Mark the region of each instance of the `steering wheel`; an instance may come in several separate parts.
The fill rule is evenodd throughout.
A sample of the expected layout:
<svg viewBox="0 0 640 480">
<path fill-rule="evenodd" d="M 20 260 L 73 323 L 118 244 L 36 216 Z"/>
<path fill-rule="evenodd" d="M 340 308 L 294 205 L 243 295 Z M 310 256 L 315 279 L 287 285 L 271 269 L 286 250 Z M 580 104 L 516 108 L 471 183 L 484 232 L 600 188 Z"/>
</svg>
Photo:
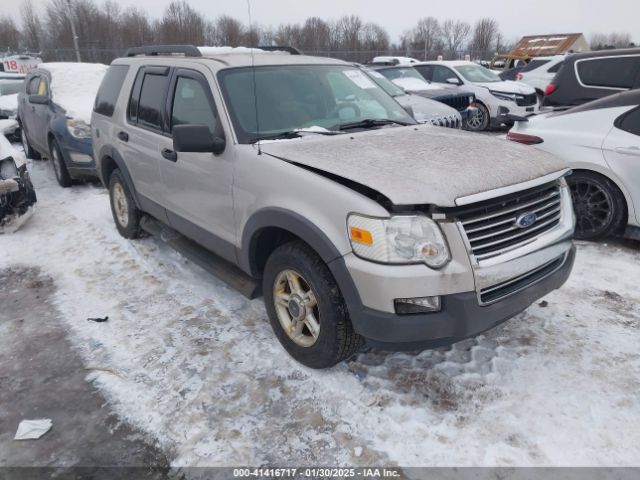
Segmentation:
<svg viewBox="0 0 640 480">
<path fill-rule="evenodd" d="M 328 117 L 331 118 L 335 117 L 339 117 L 338 113 L 342 110 L 348 108 L 352 108 L 355 113 L 355 117 L 361 117 L 361 111 L 357 104 L 353 102 L 341 102 L 333 108 Z"/>
</svg>

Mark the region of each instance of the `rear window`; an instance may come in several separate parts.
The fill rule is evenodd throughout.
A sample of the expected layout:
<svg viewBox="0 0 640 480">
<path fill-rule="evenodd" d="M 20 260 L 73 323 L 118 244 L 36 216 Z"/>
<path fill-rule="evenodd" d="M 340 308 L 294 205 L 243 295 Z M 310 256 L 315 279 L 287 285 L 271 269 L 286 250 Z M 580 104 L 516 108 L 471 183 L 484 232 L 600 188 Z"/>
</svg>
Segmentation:
<svg viewBox="0 0 640 480">
<path fill-rule="evenodd" d="M 638 107 L 625 114 L 616 121 L 616 126 L 619 128 L 632 134 L 640 136 L 640 107 Z"/>
<path fill-rule="evenodd" d="M 112 65 L 108 70 L 102 82 L 99 90 L 97 94 L 94 106 L 94 112 L 110 117 L 113 115 L 117 99 L 128 71 L 129 67 L 125 65 Z"/>
<path fill-rule="evenodd" d="M 561 61 L 547 70 L 550 73 L 556 73 L 560 71 L 564 64 L 564 61 Z"/>
<path fill-rule="evenodd" d="M 526 66 L 522 68 L 521 72 L 528 72 L 536 69 L 550 62 L 550 60 L 531 60 Z"/>
<path fill-rule="evenodd" d="M 632 88 L 640 62 L 640 57 L 635 56 L 633 57 L 616 57 L 588 60 L 584 60 L 576 62 L 579 79 L 586 86 L 628 89 Z"/>
</svg>

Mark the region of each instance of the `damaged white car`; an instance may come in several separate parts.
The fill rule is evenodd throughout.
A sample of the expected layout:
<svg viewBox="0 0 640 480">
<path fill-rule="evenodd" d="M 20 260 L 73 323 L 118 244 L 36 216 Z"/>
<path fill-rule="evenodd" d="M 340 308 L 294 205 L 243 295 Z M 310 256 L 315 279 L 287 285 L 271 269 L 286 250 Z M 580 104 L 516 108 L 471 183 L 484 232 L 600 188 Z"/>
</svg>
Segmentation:
<svg viewBox="0 0 640 480">
<path fill-rule="evenodd" d="M 12 233 L 22 226 L 33 214 L 36 201 L 36 194 L 28 173 L 25 156 L 20 151 L 16 150 L 4 136 L 0 134 L 0 233 Z"/>
</svg>

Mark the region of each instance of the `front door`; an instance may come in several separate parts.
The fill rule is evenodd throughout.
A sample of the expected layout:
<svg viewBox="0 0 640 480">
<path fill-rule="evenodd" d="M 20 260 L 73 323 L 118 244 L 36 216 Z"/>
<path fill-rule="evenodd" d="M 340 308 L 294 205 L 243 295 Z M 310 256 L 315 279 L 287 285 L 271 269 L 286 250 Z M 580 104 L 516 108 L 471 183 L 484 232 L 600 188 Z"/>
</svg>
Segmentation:
<svg viewBox="0 0 640 480">
<path fill-rule="evenodd" d="M 232 199 L 233 161 L 232 149 L 228 147 L 223 154 L 172 152 L 176 154 L 174 160 L 163 158 L 161 162 L 161 172 L 164 185 L 163 197 L 170 223 L 173 227 L 219 255 L 235 261 L 235 234 Z M 194 65 L 193 69 L 182 68 L 175 70 L 170 84 L 168 105 L 169 117 L 168 127 L 170 132 L 175 125 L 195 124 L 207 126 L 213 134 L 221 128 L 218 110 L 210 87 L 213 77 L 208 70 Z"/>
</svg>

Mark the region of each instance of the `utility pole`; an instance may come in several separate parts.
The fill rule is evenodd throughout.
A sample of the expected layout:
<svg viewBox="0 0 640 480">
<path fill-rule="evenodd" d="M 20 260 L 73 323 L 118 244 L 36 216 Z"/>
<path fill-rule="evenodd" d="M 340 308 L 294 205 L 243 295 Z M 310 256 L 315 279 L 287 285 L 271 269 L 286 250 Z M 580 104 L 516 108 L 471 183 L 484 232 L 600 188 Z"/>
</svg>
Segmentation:
<svg viewBox="0 0 640 480">
<path fill-rule="evenodd" d="M 76 31 L 73 12 L 72 7 L 71 0 L 67 0 L 68 7 L 69 11 L 69 18 L 70 20 L 73 39 L 76 56 L 77 62 L 80 63 L 81 59 L 78 41 L 78 37 Z"/>
</svg>

